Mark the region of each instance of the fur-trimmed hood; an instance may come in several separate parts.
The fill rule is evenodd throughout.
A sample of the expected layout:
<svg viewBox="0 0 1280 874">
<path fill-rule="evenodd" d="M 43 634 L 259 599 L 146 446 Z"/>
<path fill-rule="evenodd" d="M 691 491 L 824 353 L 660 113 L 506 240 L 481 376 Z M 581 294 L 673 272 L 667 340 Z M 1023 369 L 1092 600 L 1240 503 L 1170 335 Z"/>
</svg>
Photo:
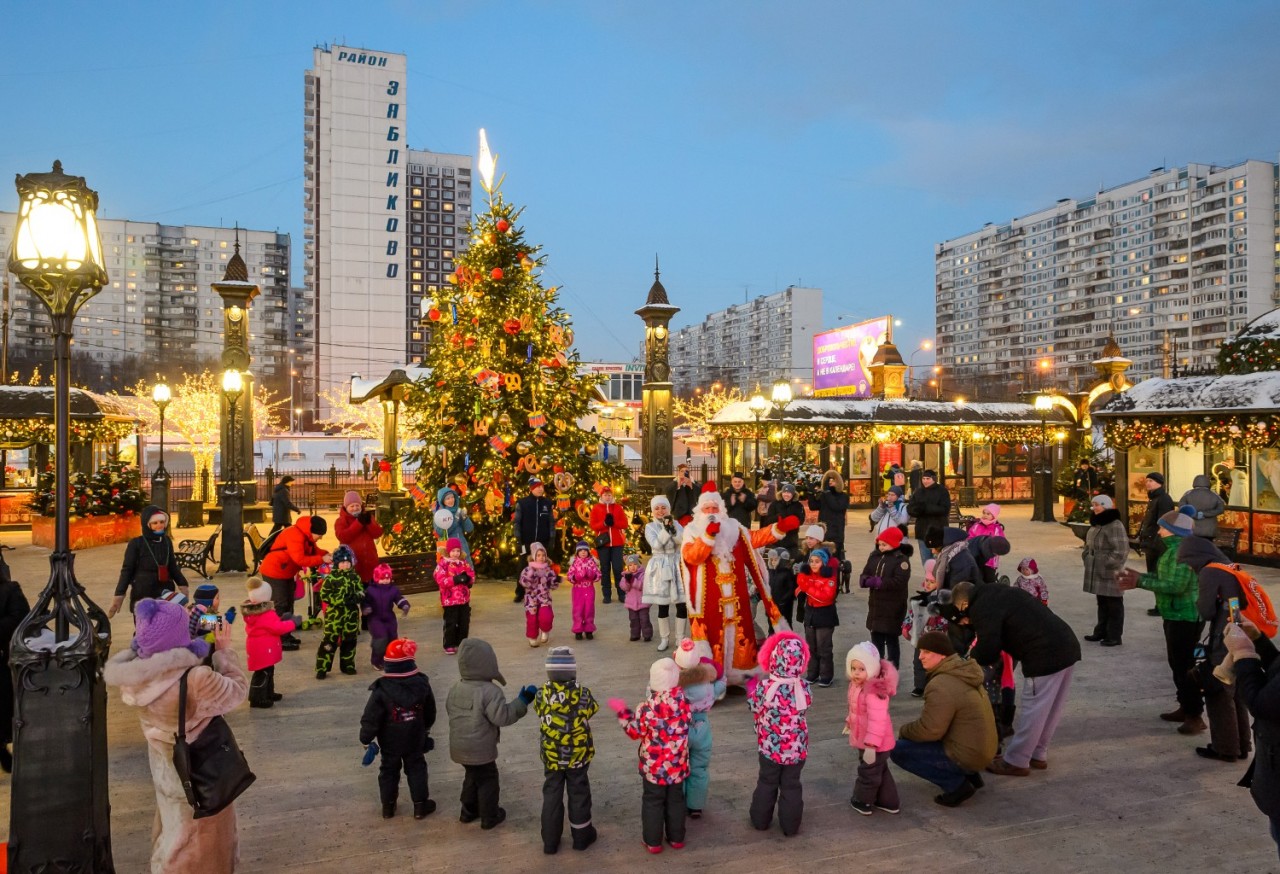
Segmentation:
<svg viewBox="0 0 1280 874">
<path fill-rule="evenodd" d="M 780 631 L 770 636 L 762 645 L 758 654 L 758 664 L 768 674 L 772 674 L 782 677 L 797 677 L 804 673 L 810 658 L 809 648 L 804 638 L 794 632 L 788 631 Z M 798 652 L 793 646 L 789 646 L 786 653 L 777 651 L 780 643 L 794 639 L 799 645 Z"/>
<path fill-rule="evenodd" d="M 186 649 L 177 648 L 158 653 L 147 658 L 140 658 L 131 650 L 125 650 L 110 658 L 104 668 L 103 679 L 107 684 L 121 687 L 123 703 L 146 708 L 180 680 L 183 672 L 202 663 L 202 658 Z"/>
</svg>

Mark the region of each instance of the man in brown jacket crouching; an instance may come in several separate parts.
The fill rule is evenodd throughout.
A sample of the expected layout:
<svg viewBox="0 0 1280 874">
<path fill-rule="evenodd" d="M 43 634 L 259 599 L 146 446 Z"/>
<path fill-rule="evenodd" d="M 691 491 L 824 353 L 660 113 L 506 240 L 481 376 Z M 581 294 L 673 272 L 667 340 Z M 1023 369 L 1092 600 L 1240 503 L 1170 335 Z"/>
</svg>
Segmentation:
<svg viewBox="0 0 1280 874">
<path fill-rule="evenodd" d="M 890 754 L 891 761 L 905 770 L 938 785 L 944 792 L 934 797 L 937 803 L 954 808 L 972 796 L 983 784 L 979 772 L 992 762 L 997 750 L 998 740 L 992 708 L 983 689 L 982 666 L 958 656 L 948 636 L 942 632 L 928 632 L 920 636 L 917 649 L 928 678 L 924 691 L 924 707 L 918 719 L 901 727 L 898 740 Z"/>
</svg>

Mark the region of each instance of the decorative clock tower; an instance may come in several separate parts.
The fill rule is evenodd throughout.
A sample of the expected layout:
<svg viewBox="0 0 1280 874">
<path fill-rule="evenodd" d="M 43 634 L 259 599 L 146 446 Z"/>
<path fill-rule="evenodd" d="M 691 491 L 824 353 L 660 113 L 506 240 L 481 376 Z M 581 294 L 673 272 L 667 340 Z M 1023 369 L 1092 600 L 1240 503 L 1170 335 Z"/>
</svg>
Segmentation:
<svg viewBox="0 0 1280 874">
<path fill-rule="evenodd" d="M 221 478 L 225 481 L 228 473 L 234 469 L 242 483 L 247 501 L 251 504 L 257 500 L 253 463 L 253 408 L 254 380 L 250 372 L 249 331 L 249 305 L 260 293 L 259 286 L 249 281 L 247 267 L 241 255 L 237 232 L 234 254 L 228 261 L 223 280 L 211 284 L 222 300 L 224 320 L 224 346 L 221 357 L 223 370 L 235 370 L 240 372 L 244 388 L 238 397 L 234 421 L 236 433 L 231 432 L 227 396 L 222 399 L 221 455 L 222 461 Z"/>
<path fill-rule="evenodd" d="M 669 322 L 680 309 L 670 304 L 666 291 L 660 281 L 660 274 L 655 256 L 655 280 L 649 291 L 645 305 L 635 313 L 645 322 L 645 364 L 640 421 L 642 461 L 640 483 L 643 493 L 650 494 L 661 492 L 672 475 L 672 409 L 673 385 L 670 379 L 669 354 Z"/>
</svg>

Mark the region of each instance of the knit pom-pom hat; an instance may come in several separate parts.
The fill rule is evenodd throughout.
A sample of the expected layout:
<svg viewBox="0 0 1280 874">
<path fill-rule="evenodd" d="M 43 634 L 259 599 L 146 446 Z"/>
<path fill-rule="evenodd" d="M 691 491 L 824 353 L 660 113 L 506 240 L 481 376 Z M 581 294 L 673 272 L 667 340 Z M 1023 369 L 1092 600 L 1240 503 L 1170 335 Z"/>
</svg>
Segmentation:
<svg viewBox="0 0 1280 874">
<path fill-rule="evenodd" d="M 874 679 L 879 676 L 881 668 L 881 658 L 878 651 L 872 643 L 864 641 L 853 646 L 849 651 L 846 657 L 846 668 L 847 676 L 852 676 L 852 663 L 857 660 L 864 666 L 868 679 Z"/>
<path fill-rule="evenodd" d="M 189 628 L 190 616 L 185 608 L 174 602 L 151 599 L 141 599 L 135 606 L 135 631 L 133 647 L 141 659 L 174 649 L 183 648 L 202 658 L 209 653 L 209 644 L 203 640 L 193 640 Z"/>
<path fill-rule="evenodd" d="M 383 676 L 393 678 L 410 676 L 419 672 L 415 660 L 417 645 L 412 639 L 399 638 L 394 640 L 388 645 L 384 658 L 384 665 Z"/>
</svg>

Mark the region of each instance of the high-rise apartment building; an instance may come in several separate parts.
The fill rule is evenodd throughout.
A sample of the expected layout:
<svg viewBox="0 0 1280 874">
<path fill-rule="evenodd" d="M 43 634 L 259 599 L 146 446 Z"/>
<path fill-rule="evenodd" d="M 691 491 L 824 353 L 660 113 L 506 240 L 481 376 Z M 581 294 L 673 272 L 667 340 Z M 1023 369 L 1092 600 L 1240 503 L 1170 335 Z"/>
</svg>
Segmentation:
<svg viewBox="0 0 1280 874">
<path fill-rule="evenodd" d="M 1144 178 L 1078 200 L 1066 198 L 1047 208 L 998 226 L 993 225 L 935 246 L 937 354 L 944 384 L 981 398 L 1043 388 L 1083 388 L 1097 379 L 1089 362 L 1097 357 L 1113 332 L 1125 356 L 1134 361 L 1127 374 L 1134 380 L 1161 375 L 1166 366 L 1196 369 L 1213 367 L 1219 345 L 1253 318 L 1277 306 L 1277 164 L 1253 160 L 1229 167 L 1193 164 L 1173 169 L 1157 168 Z"/>
<path fill-rule="evenodd" d="M 797 380 L 810 384 L 812 376 L 812 338 L 822 327 L 822 289 L 791 286 L 784 290 L 709 314 L 702 323 L 673 331 L 669 343 L 669 359 L 675 391 L 684 396 L 699 388 L 706 389 L 718 382 L 727 389 L 735 387 L 749 393 L 757 383 L 767 388 L 778 379 Z"/>
<path fill-rule="evenodd" d="M 423 359 L 428 335 L 421 314 L 423 298 L 430 300 L 455 266 L 455 259 L 467 248 L 468 238 L 465 228 L 471 217 L 472 195 L 471 156 L 410 150 L 408 159 L 409 185 L 404 245 L 407 256 L 405 309 L 406 363 L 419 364 Z"/>
<path fill-rule="evenodd" d="M 210 286 L 222 279 L 238 238 L 251 281 L 259 285 L 262 294 L 250 306 L 250 353 L 257 382 L 274 387 L 287 371 L 290 236 L 272 231 L 161 224 L 100 217 L 98 221 L 109 283 L 78 312 L 73 342 L 74 377 L 88 387 L 103 390 L 129 388 L 136 379 L 153 378 L 158 371 L 173 380 L 179 371 L 205 366 L 218 367 L 223 344 L 222 301 Z M 16 281 L 11 283 L 10 361 L 52 359 L 53 339 L 44 306 Z M 9 252 L 17 213 L 0 211 L 0 251 Z"/>
<path fill-rule="evenodd" d="M 317 393 L 349 382 L 352 373 L 377 374 L 422 359 L 424 339 L 420 313 L 421 299 L 443 280 L 466 241 L 462 228 L 469 221 L 471 200 L 470 158 L 408 149 L 407 59 L 406 55 L 334 45 L 314 48 L 314 66 L 305 74 L 304 163 L 305 284 L 314 301 L 316 353 L 314 370 Z"/>
</svg>

